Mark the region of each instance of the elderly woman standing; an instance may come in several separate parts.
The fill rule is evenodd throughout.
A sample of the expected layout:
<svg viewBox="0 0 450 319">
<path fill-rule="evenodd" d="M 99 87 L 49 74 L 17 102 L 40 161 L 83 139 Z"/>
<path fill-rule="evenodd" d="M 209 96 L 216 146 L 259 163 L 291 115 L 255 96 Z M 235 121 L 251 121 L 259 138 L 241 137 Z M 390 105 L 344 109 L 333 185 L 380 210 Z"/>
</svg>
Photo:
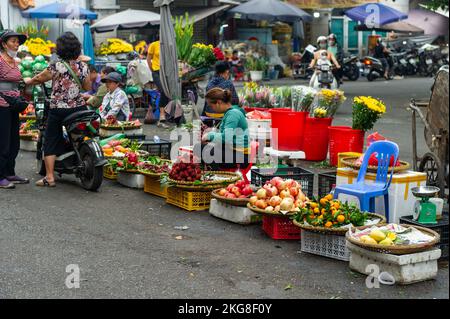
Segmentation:
<svg viewBox="0 0 450 319">
<path fill-rule="evenodd" d="M 58 38 L 56 44 L 56 49 L 59 59 L 51 63 L 48 68 L 33 78 L 24 80 L 27 85 L 36 85 L 52 80 L 52 91 L 50 103 L 50 108 L 45 136 L 43 151 L 46 170 L 46 176 L 35 184 L 38 186 L 46 186 L 55 187 L 54 169 L 56 157 L 64 152 L 64 141 L 62 127 L 62 122 L 65 117 L 80 111 L 88 109 L 81 93 L 82 90 L 87 91 L 91 89 L 91 82 L 89 76 L 89 70 L 87 65 L 79 59 L 81 52 L 81 44 L 77 37 L 71 32 L 66 32 Z"/>
<path fill-rule="evenodd" d="M 20 146 L 19 129 L 19 112 L 12 107 L 4 98 L 0 97 L 0 189 L 8 189 L 15 188 L 15 184 L 22 184 L 29 183 L 28 179 L 21 177 L 15 175 L 15 160 L 18 154 Z M 19 83 L 22 79 L 16 58 L 19 46 L 26 41 L 26 36 L 15 32 L 11 30 L 4 30 L 0 35 L 0 92 L 7 97 L 16 98 L 20 96 L 19 87 Z"/>
</svg>

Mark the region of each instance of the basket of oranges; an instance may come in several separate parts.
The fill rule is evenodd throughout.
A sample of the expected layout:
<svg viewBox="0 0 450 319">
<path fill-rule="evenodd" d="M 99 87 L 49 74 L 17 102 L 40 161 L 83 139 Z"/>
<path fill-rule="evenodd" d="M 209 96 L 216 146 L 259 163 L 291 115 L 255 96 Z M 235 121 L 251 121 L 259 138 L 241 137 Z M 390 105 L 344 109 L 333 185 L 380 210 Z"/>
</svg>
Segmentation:
<svg viewBox="0 0 450 319">
<path fill-rule="evenodd" d="M 312 200 L 306 203 L 294 216 L 294 224 L 304 230 L 313 232 L 326 233 L 337 235 L 344 236 L 351 226 L 358 227 L 370 225 L 381 225 L 386 223 L 385 217 L 374 213 L 363 212 L 353 204 L 344 203 L 336 199 L 333 199 L 333 195 L 329 194 L 319 200 Z"/>
</svg>

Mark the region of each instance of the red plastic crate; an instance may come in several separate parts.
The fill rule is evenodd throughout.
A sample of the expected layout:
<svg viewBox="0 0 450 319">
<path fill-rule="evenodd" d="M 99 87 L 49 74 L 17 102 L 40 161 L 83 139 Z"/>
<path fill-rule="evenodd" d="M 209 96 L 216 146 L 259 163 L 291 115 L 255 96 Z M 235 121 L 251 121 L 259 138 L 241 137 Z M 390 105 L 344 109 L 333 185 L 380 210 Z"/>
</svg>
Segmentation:
<svg viewBox="0 0 450 319">
<path fill-rule="evenodd" d="M 262 226 L 265 233 L 270 237 L 277 240 L 279 239 L 300 240 L 300 228 L 294 225 L 292 221 L 289 217 L 280 217 L 263 215 L 263 224 Z"/>
</svg>

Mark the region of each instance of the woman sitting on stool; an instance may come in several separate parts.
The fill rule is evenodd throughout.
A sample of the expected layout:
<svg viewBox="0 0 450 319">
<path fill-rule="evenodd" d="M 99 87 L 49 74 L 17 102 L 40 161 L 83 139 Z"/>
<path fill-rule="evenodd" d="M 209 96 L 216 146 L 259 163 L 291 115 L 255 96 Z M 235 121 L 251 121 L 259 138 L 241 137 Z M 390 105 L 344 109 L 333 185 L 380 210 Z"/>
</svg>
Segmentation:
<svg viewBox="0 0 450 319">
<path fill-rule="evenodd" d="M 232 94 L 230 90 L 224 90 L 220 88 L 213 88 L 207 92 L 206 99 L 209 106 L 217 113 L 223 113 L 224 115 L 218 133 L 210 129 L 206 131 L 202 137 L 201 154 L 202 162 L 214 170 L 226 169 L 249 166 L 249 142 L 248 125 L 247 120 L 242 109 L 238 106 L 231 104 Z M 199 151 L 197 146 L 196 152 Z"/>
</svg>

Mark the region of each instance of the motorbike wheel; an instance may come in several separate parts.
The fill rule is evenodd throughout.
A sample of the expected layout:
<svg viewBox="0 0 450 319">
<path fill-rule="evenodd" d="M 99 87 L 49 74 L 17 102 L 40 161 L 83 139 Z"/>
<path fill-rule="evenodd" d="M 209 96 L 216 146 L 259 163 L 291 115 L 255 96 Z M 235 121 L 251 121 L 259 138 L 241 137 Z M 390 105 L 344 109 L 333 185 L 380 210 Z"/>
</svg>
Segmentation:
<svg viewBox="0 0 450 319">
<path fill-rule="evenodd" d="M 82 145 L 80 149 L 80 155 L 82 163 L 82 170 L 80 178 L 82 186 L 87 190 L 92 191 L 97 191 L 101 185 L 103 180 L 103 166 L 97 167 L 95 166 L 94 159 L 96 156 L 94 152 L 86 145 Z"/>
<path fill-rule="evenodd" d="M 377 77 L 373 74 L 372 70 L 367 76 L 367 80 L 370 82 L 374 81 L 376 78 Z"/>
<path fill-rule="evenodd" d="M 351 81 L 357 81 L 359 78 L 360 77 L 360 73 L 359 69 L 357 65 L 352 65 L 349 70 L 347 74 L 348 79 Z"/>
<path fill-rule="evenodd" d="M 435 154 L 431 153 L 426 153 L 422 158 L 419 165 L 418 170 L 420 172 L 424 172 L 427 176 L 427 180 L 426 185 L 431 186 L 440 187 L 440 195 L 442 198 L 445 194 L 445 185 L 446 185 L 444 169 L 440 161 Z"/>
</svg>

